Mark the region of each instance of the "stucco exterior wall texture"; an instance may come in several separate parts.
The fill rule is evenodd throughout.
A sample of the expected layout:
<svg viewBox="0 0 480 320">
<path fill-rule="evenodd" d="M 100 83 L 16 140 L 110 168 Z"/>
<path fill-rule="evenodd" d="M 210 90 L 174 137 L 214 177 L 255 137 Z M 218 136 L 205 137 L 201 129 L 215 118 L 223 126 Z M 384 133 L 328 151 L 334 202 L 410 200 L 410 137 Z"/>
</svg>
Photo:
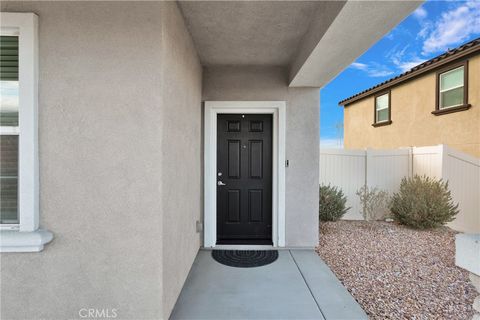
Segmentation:
<svg viewBox="0 0 480 320">
<path fill-rule="evenodd" d="M 436 77 L 435 72 L 429 73 L 418 78 L 395 87 L 391 88 L 391 116 L 392 124 L 376 128 L 372 127 L 374 112 L 374 96 L 360 100 L 344 108 L 344 140 L 345 148 L 352 149 L 374 148 L 379 149 L 387 149 L 414 146 L 425 146 L 445 144 L 455 149 L 480 158 L 480 55 L 469 59 L 468 82 L 468 101 L 472 106 L 470 110 L 436 116 L 430 113 L 435 109 L 435 99 L 436 91 L 435 87 Z"/>
<path fill-rule="evenodd" d="M 286 131 L 286 157 L 289 161 L 289 166 L 286 171 L 286 245 L 298 247 L 314 247 L 318 242 L 318 212 L 319 156 L 318 149 L 320 136 L 311 132 L 319 132 L 319 88 L 289 88 L 287 83 L 288 77 L 288 70 L 281 67 L 250 67 L 220 66 L 218 67 L 205 67 L 203 73 L 203 101 L 286 101 L 287 108 L 286 117 L 287 126 Z"/>
<path fill-rule="evenodd" d="M 81 308 L 115 311 L 118 319 L 156 319 L 167 318 L 180 291 L 200 244 L 199 234 L 195 232 L 195 220 L 200 220 L 201 206 L 200 156 L 201 116 L 201 68 L 191 40 L 175 2 L 3 2 L 0 10 L 12 12 L 35 12 L 39 17 L 40 69 L 39 78 L 40 225 L 54 232 L 55 239 L 41 253 L 1 254 L 1 319 L 78 319 Z"/>
<path fill-rule="evenodd" d="M 175 4 L 170 3 L 163 12 L 162 17 L 168 28 L 163 28 L 162 37 L 163 46 L 162 64 L 163 62 L 162 77 L 163 120 L 162 129 L 162 194 L 163 236 L 162 240 L 163 250 L 163 318 L 168 319 L 201 244 L 201 233 L 196 232 L 196 221 L 201 221 L 202 203 L 203 190 L 201 177 L 202 169 L 202 110 L 201 106 L 202 68 L 197 57 L 195 48 L 180 13 Z"/>
</svg>

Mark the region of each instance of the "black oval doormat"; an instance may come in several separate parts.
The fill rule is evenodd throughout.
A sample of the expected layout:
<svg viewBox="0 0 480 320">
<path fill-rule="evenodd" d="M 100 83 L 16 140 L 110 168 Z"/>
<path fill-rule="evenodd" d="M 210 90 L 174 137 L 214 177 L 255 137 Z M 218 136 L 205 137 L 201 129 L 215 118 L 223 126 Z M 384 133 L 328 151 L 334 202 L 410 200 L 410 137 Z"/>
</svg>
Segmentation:
<svg viewBox="0 0 480 320">
<path fill-rule="evenodd" d="M 278 257 L 278 251 L 274 250 L 212 250 L 212 257 L 218 262 L 227 266 L 243 268 L 258 267 L 262 266 L 267 265 L 275 261 Z"/>
</svg>

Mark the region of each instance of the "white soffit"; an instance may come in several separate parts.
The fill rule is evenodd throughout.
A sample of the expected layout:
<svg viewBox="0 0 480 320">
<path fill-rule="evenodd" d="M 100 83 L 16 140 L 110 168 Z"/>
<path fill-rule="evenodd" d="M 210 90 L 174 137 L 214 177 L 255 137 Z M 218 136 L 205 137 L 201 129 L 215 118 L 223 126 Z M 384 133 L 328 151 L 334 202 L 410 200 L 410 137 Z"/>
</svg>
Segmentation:
<svg viewBox="0 0 480 320">
<path fill-rule="evenodd" d="M 318 43 L 313 49 L 309 55 L 299 54 L 292 64 L 290 71 L 290 87 L 322 87 L 337 75 L 405 18 L 424 1 L 348 1 L 342 9 Z M 305 40 L 301 45 L 309 45 Z M 299 50 L 300 54 L 303 48 Z"/>
</svg>

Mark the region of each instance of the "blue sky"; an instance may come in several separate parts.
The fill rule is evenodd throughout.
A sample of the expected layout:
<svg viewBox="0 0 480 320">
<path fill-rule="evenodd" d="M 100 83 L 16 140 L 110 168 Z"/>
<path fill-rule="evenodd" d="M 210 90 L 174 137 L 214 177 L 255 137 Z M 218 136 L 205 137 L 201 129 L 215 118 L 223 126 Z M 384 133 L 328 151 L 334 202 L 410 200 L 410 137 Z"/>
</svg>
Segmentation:
<svg viewBox="0 0 480 320">
<path fill-rule="evenodd" d="M 320 91 L 321 98 L 320 135 L 322 147 L 341 147 L 343 143 L 343 109 L 337 105 L 339 101 L 408 70 L 413 67 L 446 51 L 480 36 L 480 0 L 471 1 L 427 1 L 361 56 Z"/>
</svg>

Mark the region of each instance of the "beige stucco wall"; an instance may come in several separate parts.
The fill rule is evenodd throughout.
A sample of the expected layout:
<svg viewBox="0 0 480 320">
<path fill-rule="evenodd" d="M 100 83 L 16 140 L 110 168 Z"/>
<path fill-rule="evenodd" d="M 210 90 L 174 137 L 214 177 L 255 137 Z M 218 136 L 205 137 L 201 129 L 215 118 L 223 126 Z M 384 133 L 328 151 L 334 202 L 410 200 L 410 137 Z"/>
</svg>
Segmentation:
<svg viewBox="0 0 480 320">
<path fill-rule="evenodd" d="M 200 188 L 201 68 L 191 41 L 175 3 L 145 2 L 1 2 L 2 11 L 36 12 L 39 17 L 40 67 L 39 98 L 39 129 L 41 226 L 53 232 L 56 238 L 41 253 L 1 254 L 1 319 L 78 319 L 80 308 L 116 309 L 119 319 L 154 319 L 167 318 L 199 247 L 199 236 L 195 231 L 195 220 L 200 219 Z"/>
<path fill-rule="evenodd" d="M 349 149 L 368 148 L 392 148 L 414 146 L 424 146 L 444 144 L 463 152 L 480 157 L 480 55 L 469 59 L 469 102 L 472 106 L 470 110 L 437 116 L 430 113 L 435 109 L 435 73 L 430 73 L 391 89 L 391 114 L 392 124 L 376 128 L 372 127 L 374 98 L 370 97 L 363 99 L 344 108 L 344 147 Z"/>
<path fill-rule="evenodd" d="M 319 88 L 289 88 L 287 83 L 288 73 L 286 69 L 279 67 L 243 67 L 225 66 L 204 68 L 203 79 L 203 100 L 208 101 L 235 100 L 242 101 L 271 101 L 278 100 L 287 102 L 286 157 L 290 164 L 286 171 L 286 246 L 314 247 L 318 242 L 318 213 L 319 155 L 318 151 L 319 141 Z"/>
<path fill-rule="evenodd" d="M 202 203 L 202 186 L 201 182 L 202 164 L 201 160 L 202 138 L 201 96 L 202 78 L 202 68 L 197 57 L 195 49 L 189 34 L 184 25 L 183 18 L 175 5 L 171 3 L 162 16 L 168 28 L 163 28 L 162 37 L 162 47 L 169 50 L 163 50 L 162 60 L 163 64 L 162 75 L 163 120 L 162 127 L 162 169 L 163 237 L 162 241 L 163 249 L 163 315 L 166 320 L 170 314 L 187 276 L 200 245 L 201 234 L 196 232 L 196 220 L 201 221 Z M 149 195 L 155 197 L 154 193 Z"/>
</svg>

